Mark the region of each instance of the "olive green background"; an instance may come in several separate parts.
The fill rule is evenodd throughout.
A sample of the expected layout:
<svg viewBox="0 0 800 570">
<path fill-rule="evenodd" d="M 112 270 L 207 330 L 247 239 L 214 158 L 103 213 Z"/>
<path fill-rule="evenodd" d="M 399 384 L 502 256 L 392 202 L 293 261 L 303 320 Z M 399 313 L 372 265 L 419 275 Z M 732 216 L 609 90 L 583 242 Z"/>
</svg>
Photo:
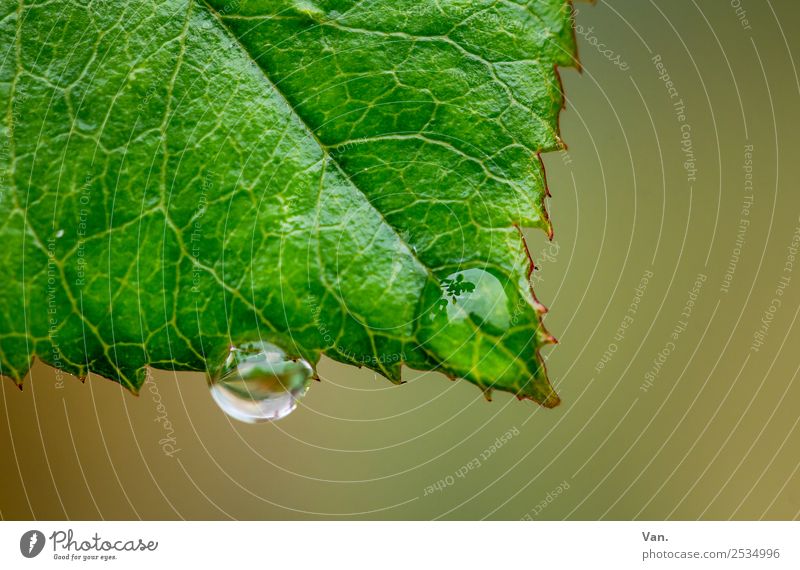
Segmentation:
<svg viewBox="0 0 800 570">
<path fill-rule="evenodd" d="M 84 384 L 37 363 L 22 393 L 9 381 L 0 382 L 0 514 L 3 519 L 295 519 L 300 518 L 435 519 L 797 519 L 800 515 L 800 326 L 800 268 L 792 266 L 792 239 L 800 227 L 800 140 L 800 82 L 794 60 L 800 61 L 800 6 L 788 0 L 741 0 L 746 25 L 730 0 L 610 0 L 577 5 L 583 73 L 568 69 L 561 73 L 569 104 L 560 121 L 568 152 L 545 155 L 555 232 L 552 244 L 539 232 L 528 232 L 529 246 L 540 270 L 533 276 L 537 295 L 551 309 L 545 322 L 561 343 L 544 355 L 563 404 L 551 411 L 500 393 L 488 404 L 474 385 L 405 370 L 407 383 L 397 387 L 367 371 L 323 361 L 321 375 L 296 413 L 276 424 L 246 425 L 229 420 L 213 404 L 202 375 L 156 371 L 137 399 L 112 382 L 92 377 Z M 745 151 L 752 144 L 752 205 L 746 212 Z M 659 55 L 679 95 L 671 99 L 652 59 Z M 684 167 L 683 139 L 691 143 L 697 174 L 694 183 Z M 753 338 L 761 326 L 768 330 L 761 346 Z M 678 118 L 674 102 L 685 103 L 685 120 Z M 636 313 L 627 310 L 638 294 Z M 651 272 L 646 288 L 635 291 Z"/>
</svg>

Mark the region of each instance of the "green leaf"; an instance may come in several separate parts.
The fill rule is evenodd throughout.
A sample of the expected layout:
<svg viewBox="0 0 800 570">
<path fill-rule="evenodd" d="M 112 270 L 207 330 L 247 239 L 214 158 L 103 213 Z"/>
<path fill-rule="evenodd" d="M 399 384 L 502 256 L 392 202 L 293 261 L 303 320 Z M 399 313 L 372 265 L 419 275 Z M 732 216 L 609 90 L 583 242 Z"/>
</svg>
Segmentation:
<svg viewBox="0 0 800 570">
<path fill-rule="evenodd" d="M 547 191 L 539 152 L 560 148 L 556 121 L 563 102 L 556 66 L 574 63 L 571 5 L 567 0 L 188 0 L 18 3 L 2 0 L 0 12 L 0 100 L 5 115 L 0 134 L 0 269 L 6 280 L 0 292 L 0 372 L 21 384 L 34 356 L 79 377 L 92 372 L 118 381 L 136 393 L 144 382 L 146 367 L 205 371 L 230 344 L 263 338 L 316 365 L 321 354 L 375 370 L 399 382 L 402 364 L 469 380 L 489 394 L 493 387 L 553 407 L 559 401 L 548 381 L 538 349 L 553 340 L 542 325 L 543 307 L 535 300 L 528 279 L 532 264 L 519 227 L 529 226 L 551 231 L 544 203 Z"/>
</svg>

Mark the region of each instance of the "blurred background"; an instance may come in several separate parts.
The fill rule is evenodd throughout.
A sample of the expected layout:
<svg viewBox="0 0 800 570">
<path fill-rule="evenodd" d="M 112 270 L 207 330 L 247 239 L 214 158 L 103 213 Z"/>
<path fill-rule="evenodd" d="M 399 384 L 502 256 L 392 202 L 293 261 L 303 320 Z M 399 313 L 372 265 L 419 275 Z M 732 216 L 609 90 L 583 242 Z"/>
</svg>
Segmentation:
<svg viewBox="0 0 800 570">
<path fill-rule="evenodd" d="M 797 519 L 800 515 L 800 325 L 800 191 L 800 140 L 800 82 L 794 58 L 800 58 L 800 5 L 784 0 L 601 0 L 594 5 L 576 3 L 579 50 L 584 72 L 561 70 L 568 103 L 560 123 L 568 151 L 543 156 L 553 197 L 548 205 L 556 230 L 552 243 L 540 231 L 526 234 L 538 269 L 533 278 L 538 298 L 551 309 L 545 322 L 561 343 L 546 351 L 547 366 L 564 404 L 551 411 L 500 393 L 488 404 L 474 385 L 408 370 L 402 387 L 327 359 L 298 411 L 274 424 L 246 425 L 231 420 L 213 404 L 203 375 L 155 371 L 137 399 L 114 383 L 90 377 L 85 384 L 37 363 L 21 393 L 10 381 L 0 382 L 0 516 L 4 519 L 693 519 Z"/>
</svg>

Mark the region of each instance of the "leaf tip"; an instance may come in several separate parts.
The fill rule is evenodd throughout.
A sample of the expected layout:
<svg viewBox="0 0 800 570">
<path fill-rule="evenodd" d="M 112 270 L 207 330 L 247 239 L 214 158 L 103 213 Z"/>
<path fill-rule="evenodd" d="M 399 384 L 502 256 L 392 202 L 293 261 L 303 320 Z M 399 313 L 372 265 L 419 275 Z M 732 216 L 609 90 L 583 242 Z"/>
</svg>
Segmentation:
<svg viewBox="0 0 800 570">
<path fill-rule="evenodd" d="M 540 397 L 532 394 L 518 393 L 516 396 L 518 400 L 530 400 L 543 407 L 550 409 L 557 407 L 561 404 L 561 399 L 551 387 L 549 393 L 543 397 Z"/>
<path fill-rule="evenodd" d="M 553 392 L 542 402 L 538 402 L 545 407 L 551 409 L 556 407 L 561 404 L 561 400 L 558 395 Z"/>
</svg>

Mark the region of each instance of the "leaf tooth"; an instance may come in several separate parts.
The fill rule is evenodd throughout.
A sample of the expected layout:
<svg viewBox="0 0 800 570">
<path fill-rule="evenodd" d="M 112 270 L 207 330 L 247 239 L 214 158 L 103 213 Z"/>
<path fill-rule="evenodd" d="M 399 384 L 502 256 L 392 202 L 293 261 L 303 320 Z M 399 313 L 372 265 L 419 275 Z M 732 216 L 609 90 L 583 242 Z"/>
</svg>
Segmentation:
<svg viewBox="0 0 800 570">
<path fill-rule="evenodd" d="M 543 345 L 553 345 L 558 344 L 558 340 L 543 327 L 542 327 L 537 330 L 537 338 L 538 344 Z"/>
<path fill-rule="evenodd" d="M 144 384 L 151 376 L 150 370 L 147 366 L 143 366 L 134 370 L 133 376 L 135 384 L 129 389 L 134 395 L 138 396 L 141 388 Z"/>
<path fill-rule="evenodd" d="M 122 368 L 113 365 L 108 361 L 98 361 L 89 366 L 93 376 L 115 381 L 124 387 L 134 396 L 138 396 L 141 388 L 149 376 L 147 367 L 143 365 L 136 367 L 126 367 Z M 80 380 L 85 381 L 86 376 L 77 376 Z"/>
<path fill-rule="evenodd" d="M 0 377 L 8 377 L 21 391 L 24 380 L 33 364 L 35 357 L 26 358 L 25 356 L 14 357 L 16 356 L 7 357 L 7 353 L 0 350 Z"/>
<path fill-rule="evenodd" d="M 21 392 L 23 389 L 23 383 L 21 379 L 18 379 L 13 376 L 5 374 L 1 374 L 0 378 L 6 378 L 14 383 Z"/>
<path fill-rule="evenodd" d="M 399 367 L 390 367 L 392 368 L 381 367 L 381 369 L 375 371 L 377 372 L 386 378 L 391 382 L 396 385 L 400 385 L 405 383 L 401 377 L 401 372 Z"/>
<path fill-rule="evenodd" d="M 23 379 L 19 378 L 15 375 L 4 373 L 5 374 L 0 374 L 0 378 L 6 378 L 11 381 L 21 390 L 23 389 Z"/>
<path fill-rule="evenodd" d="M 391 382 L 396 385 L 404 384 L 406 382 L 402 380 L 402 368 L 403 362 L 399 361 L 388 364 L 380 361 L 373 363 L 366 363 L 358 366 L 360 369 L 363 365 L 386 378 Z"/>
</svg>

